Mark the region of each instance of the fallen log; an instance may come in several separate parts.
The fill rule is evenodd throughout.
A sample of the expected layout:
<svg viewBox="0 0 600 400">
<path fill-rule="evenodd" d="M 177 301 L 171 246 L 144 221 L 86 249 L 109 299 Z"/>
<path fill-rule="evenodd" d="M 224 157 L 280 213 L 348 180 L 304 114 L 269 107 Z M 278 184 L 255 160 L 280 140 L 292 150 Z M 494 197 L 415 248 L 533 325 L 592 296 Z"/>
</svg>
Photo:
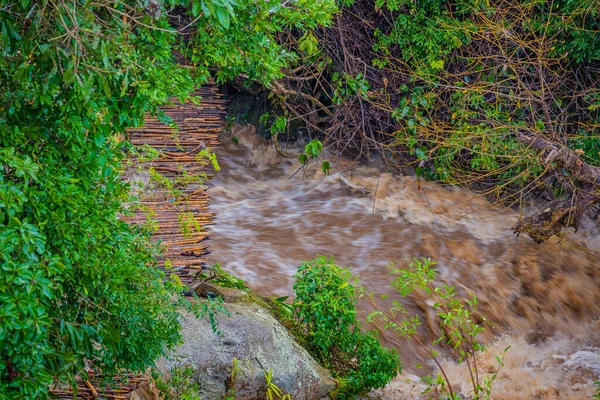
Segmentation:
<svg viewBox="0 0 600 400">
<path fill-rule="evenodd" d="M 542 210 L 523 218 L 512 227 L 513 232 L 517 234 L 524 233 L 528 234 L 536 243 L 540 243 L 555 235 L 559 235 L 570 226 L 577 231 L 585 211 L 593 204 L 600 202 L 600 168 L 589 164 L 582 160 L 579 153 L 570 149 L 563 145 L 538 136 L 534 136 L 518 132 L 517 137 L 520 142 L 526 144 L 532 149 L 541 150 L 540 156 L 543 164 L 550 167 L 562 167 L 575 182 L 570 187 L 572 192 L 553 201 Z"/>
</svg>

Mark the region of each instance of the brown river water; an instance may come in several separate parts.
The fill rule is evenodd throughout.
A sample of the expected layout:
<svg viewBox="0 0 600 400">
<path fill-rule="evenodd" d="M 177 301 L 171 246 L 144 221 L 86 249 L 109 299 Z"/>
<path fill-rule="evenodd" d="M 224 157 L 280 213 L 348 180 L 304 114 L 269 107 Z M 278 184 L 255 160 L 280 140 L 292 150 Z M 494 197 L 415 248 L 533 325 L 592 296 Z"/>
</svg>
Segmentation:
<svg viewBox="0 0 600 400">
<path fill-rule="evenodd" d="M 496 207 L 483 198 L 463 189 L 419 182 L 413 177 L 395 175 L 375 167 L 361 166 L 348 159 L 331 159 L 331 172 L 327 176 L 315 165 L 292 176 L 300 166 L 295 157 L 282 158 L 269 143 L 257 136 L 251 127 L 234 126 L 232 134 L 240 139 L 237 145 L 226 135 L 217 154 L 222 170 L 216 174 L 210 190 L 212 211 L 217 215 L 216 224 L 211 227 L 210 263 L 219 263 L 228 271 L 243 279 L 259 294 L 285 296 L 292 292 L 293 276 L 299 264 L 318 255 L 333 256 L 337 264 L 351 269 L 368 291 L 389 295 L 384 306 L 400 296 L 390 287 L 389 265 L 404 266 L 410 257 L 428 257 L 438 262 L 438 282 L 456 286 L 460 293 L 474 292 L 480 300 L 480 313 L 493 323 L 483 337 L 490 348 L 478 358 L 481 371 L 492 372 L 496 365 L 494 356 L 507 346 L 511 346 L 492 392 L 493 399 L 590 399 L 594 391 L 593 383 L 600 375 L 600 274 L 600 236 L 592 227 L 540 245 L 523 236 L 517 238 L 509 229 L 519 217 L 519 212 Z M 386 346 L 398 348 L 405 371 L 379 394 L 386 399 L 413 399 L 423 390 L 416 377 L 424 372 L 413 367 L 418 363 L 427 364 L 422 353 L 390 332 L 382 332 L 382 341 Z M 430 300 L 416 294 L 402 301 L 409 311 L 419 314 L 423 324 L 421 334 L 430 339 L 439 334 L 440 328 L 430 312 Z M 442 351 L 442 364 L 452 382 L 466 393 L 470 385 L 466 369 L 454 362 L 448 353 Z"/>
</svg>

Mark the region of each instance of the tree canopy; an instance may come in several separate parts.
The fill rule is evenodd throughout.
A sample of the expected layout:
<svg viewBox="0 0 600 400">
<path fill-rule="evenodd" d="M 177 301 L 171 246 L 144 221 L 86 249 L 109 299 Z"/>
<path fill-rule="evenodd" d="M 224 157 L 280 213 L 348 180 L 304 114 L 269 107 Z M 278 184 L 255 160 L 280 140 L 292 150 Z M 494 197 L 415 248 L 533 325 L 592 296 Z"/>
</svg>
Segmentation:
<svg viewBox="0 0 600 400">
<path fill-rule="evenodd" d="M 181 288 L 153 266 L 156 249 L 142 230 L 119 220 L 125 202 L 131 202 L 128 186 L 121 178 L 124 145 L 118 138 L 128 127 L 142 125 L 145 112 L 153 113 L 173 95 L 181 99 L 213 74 L 220 81 L 242 74 L 263 84 L 281 76 L 281 71 L 296 55 L 279 46 L 274 36 L 284 28 L 305 32 L 328 24 L 337 5 L 332 1 L 301 0 L 286 2 L 235 0 L 181 0 L 155 1 L 85 0 L 63 1 L 1 0 L 0 9 L 0 201 L 0 398 L 45 398 L 52 382 L 72 382 L 76 374 L 83 373 L 87 362 L 109 375 L 123 368 L 138 372 L 153 364 L 153 360 L 178 341 L 178 294 Z"/>
</svg>

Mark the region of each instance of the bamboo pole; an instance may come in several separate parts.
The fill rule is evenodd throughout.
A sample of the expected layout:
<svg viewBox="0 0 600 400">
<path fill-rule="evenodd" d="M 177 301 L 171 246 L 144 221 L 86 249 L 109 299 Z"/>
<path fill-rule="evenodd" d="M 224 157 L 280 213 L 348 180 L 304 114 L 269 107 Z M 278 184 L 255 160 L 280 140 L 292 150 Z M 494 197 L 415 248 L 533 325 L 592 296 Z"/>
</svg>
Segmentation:
<svg viewBox="0 0 600 400">
<path fill-rule="evenodd" d="M 164 124 L 155 117 L 148 115 L 144 126 L 135 128 L 128 131 L 129 140 L 136 146 L 148 145 L 161 152 L 160 158 L 151 162 L 140 162 L 139 158 L 133 156 L 128 160 L 134 165 L 125 169 L 127 177 L 133 178 L 137 165 L 146 171 L 151 167 L 168 178 L 175 178 L 181 175 L 181 170 L 185 170 L 189 174 L 206 174 L 206 181 L 212 178 L 206 162 L 202 162 L 195 157 L 202 148 L 215 149 L 219 144 L 218 135 L 223 131 L 226 102 L 213 82 L 198 89 L 192 96 L 201 97 L 200 104 L 187 103 L 181 104 L 176 100 L 161 109 L 177 126 L 177 130 Z M 147 213 L 152 212 L 151 218 L 159 227 L 151 236 L 153 241 L 160 242 L 166 249 L 157 261 L 157 268 L 164 270 L 167 258 L 174 269 L 169 273 L 175 273 L 183 283 L 191 283 L 197 273 L 206 268 L 204 257 L 209 253 L 206 243 L 210 236 L 207 226 L 213 224 L 214 214 L 208 210 L 209 196 L 204 186 L 196 183 L 190 183 L 178 189 L 177 198 L 165 188 L 156 185 L 139 200 L 144 209 L 135 209 L 131 215 L 120 217 L 127 223 L 140 225 L 147 222 Z M 140 382 L 148 378 L 143 375 L 126 374 L 123 378 L 115 378 L 116 387 L 108 387 L 101 385 L 102 375 L 100 371 L 85 380 L 76 378 L 77 396 L 71 387 L 61 386 L 51 388 L 51 392 L 59 399 L 91 400 L 101 398 L 121 400 L 127 398 Z M 181 212 L 192 213 L 191 218 L 193 222 L 184 235 L 181 223 Z M 201 229 L 196 229 L 195 223 L 199 225 Z"/>
</svg>

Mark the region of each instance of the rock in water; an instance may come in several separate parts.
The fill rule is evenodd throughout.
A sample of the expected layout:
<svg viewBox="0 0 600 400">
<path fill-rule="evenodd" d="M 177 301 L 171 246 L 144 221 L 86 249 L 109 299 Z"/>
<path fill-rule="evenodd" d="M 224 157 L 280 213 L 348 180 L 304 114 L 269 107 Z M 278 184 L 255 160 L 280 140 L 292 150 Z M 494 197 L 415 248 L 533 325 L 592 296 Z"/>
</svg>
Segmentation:
<svg viewBox="0 0 600 400">
<path fill-rule="evenodd" d="M 218 324 L 221 333 L 220 337 L 213 332 L 209 323 L 204 319 L 197 319 L 192 315 L 186 315 L 182 322 L 183 344 L 177 348 L 166 366 L 170 369 L 177 366 L 190 365 L 195 369 L 195 376 L 200 386 L 200 397 L 207 400 L 219 399 L 234 388 L 236 399 L 265 399 L 267 390 L 264 371 L 272 370 L 272 382 L 284 392 L 299 400 L 311 400 L 324 398 L 329 391 L 335 388 L 335 384 L 329 372 L 318 364 L 309 354 L 270 313 L 254 302 L 245 303 L 227 303 L 226 307 L 230 313 L 230 317 L 219 315 Z M 238 362 L 239 371 L 232 384 L 231 379 L 234 357 Z"/>
</svg>

